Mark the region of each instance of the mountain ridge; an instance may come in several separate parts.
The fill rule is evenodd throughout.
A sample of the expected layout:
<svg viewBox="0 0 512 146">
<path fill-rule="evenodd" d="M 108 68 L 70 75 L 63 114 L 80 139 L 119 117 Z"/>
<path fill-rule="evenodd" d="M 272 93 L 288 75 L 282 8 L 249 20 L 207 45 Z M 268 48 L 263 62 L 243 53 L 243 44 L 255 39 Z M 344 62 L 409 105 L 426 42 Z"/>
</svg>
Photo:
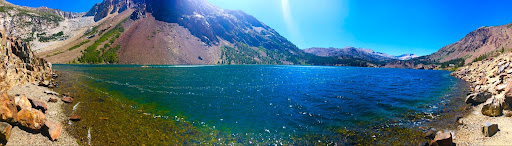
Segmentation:
<svg viewBox="0 0 512 146">
<path fill-rule="evenodd" d="M 407 60 L 418 57 L 418 56 L 415 55 L 410 53 L 397 56 L 390 55 L 385 53 L 377 52 L 373 51 L 372 49 L 368 49 L 351 47 L 337 48 L 330 47 L 328 48 L 315 47 L 311 48 L 303 49 L 306 53 L 314 54 L 314 55 L 326 57 L 350 56 L 352 57 L 371 60 L 376 61 L 380 61 L 401 60 Z"/>
</svg>

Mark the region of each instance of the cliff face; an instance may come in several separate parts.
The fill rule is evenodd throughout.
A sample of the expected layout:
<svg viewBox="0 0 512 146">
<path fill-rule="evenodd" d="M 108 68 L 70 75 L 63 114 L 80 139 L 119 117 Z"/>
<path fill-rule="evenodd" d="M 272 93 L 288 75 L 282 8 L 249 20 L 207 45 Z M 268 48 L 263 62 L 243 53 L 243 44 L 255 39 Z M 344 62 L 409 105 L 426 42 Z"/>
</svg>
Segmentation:
<svg viewBox="0 0 512 146">
<path fill-rule="evenodd" d="M 39 83 L 49 85 L 52 78 L 52 65 L 43 59 L 35 57 L 34 53 L 31 51 L 29 46 L 20 39 L 16 37 L 7 37 L 5 30 L 1 29 L 0 32 L 0 91 L 4 91 L 8 90 L 12 86 L 21 84 L 30 83 Z"/>
</svg>

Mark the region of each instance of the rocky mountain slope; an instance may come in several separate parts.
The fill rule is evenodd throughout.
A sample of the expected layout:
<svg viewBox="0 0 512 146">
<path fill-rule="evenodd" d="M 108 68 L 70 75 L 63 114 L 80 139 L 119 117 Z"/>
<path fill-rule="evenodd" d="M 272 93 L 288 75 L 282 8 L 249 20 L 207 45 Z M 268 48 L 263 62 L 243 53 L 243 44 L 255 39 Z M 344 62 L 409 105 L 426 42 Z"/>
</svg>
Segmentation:
<svg viewBox="0 0 512 146">
<path fill-rule="evenodd" d="M 468 34 L 463 38 L 455 43 L 446 46 L 442 48 L 438 51 L 428 56 L 431 59 L 440 62 L 445 62 L 461 58 L 467 64 L 472 62 L 479 57 L 484 56 L 491 56 L 503 51 L 508 50 L 512 48 L 512 24 L 505 25 L 488 27 L 482 27 Z"/>
<path fill-rule="evenodd" d="M 268 26 L 242 11 L 221 9 L 209 3 L 205 0 L 172 0 L 168 1 L 154 0 L 106 0 L 93 6 L 84 16 L 93 18 L 94 22 L 75 38 L 58 46 L 54 45 L 52 49 L 47 49 L 37 54 L 55 63 L 89 63 L 96 64 L 100 63 L 139 64 L 302 64 L 325 65 L 364 66 L 378 66 L 375 62 L 347 56 L 337 58 L 316 56 L 306 53 Z"/>
<path fill-rule="evenodd" d="M 104 0 L 103 2 L 95 5 L 85 16 L 93 16 L 96 23 L 91 30 L 71 45 L 44 54 L 49 60 L 64 63 L 72 61 L 87 63 L 151 64 L 302 64 L 309 62 L 303 58 L 308 58 L 308 55 L 299 49 L 285 38 L 281 36 L 274 30 L 255 18 L 241 11 L 224 10 L 212 5 L 204 0 L 172 0 L 168 1 L 154 0 Z M 79 45 L 76 49 L 82 51 L 82 55 L 75 55 L 78 53 L 66 53 L 75 49 L 68 49 L 75 45 Z M 114 37 L 104 36 L 112 31 L 116 31 Z M 68 61 L 60 56 L 76 56 Z M 110 61 L 105 61 L 108 55 L 117 58 Z M 91 43 L 79 44 L 88 40 Z"/>
<path fill-rule="evenodd" d="M 376 52 L 370 49 L 357 48 L 353 47 L 346 47 L 344 48 L 312 48 L 304 49 L 305 52 L 319 56 L 330 57 L 348 56 L 350 57 L 362 59 L 366 60 L 379 61 L 401 60 L 407 60 L 418 57 L 419 56 L 417 56 L 413 54 L 404 54 L 399 56 L 395 56 L 379 52 Z"/>
<path fill-rule="evenodd" d="M 0 0 L 0 26 L 6 29 L 8 35 L 17 37 L 28 43 L 34 50 L 38 50 L 67 39 L 73 36 L 74 34 L 72 30 L 78 26 L 75 25 L 80 25 L 83 26 L 91 23 L 84 23 L 84 21 L 78 22 L 74 22 L 81 18 L 84 13 L 78 13 L 66 12 L 59 10 L 45 7 L 33 8 L 14 5 L 4 0 Z"/>
<path fill-rule="evenodd" d="M 441 48 L 441 49 L 434 53 L 429 55 L 413 59 L 409 61 L 396 61 L 390 62 L 385 66 L 405 68 L 417 68 L 426 65 L 434 65 L 443 68 L 449 68 L 460 67 L 490 57 L 496 56 L 508 50 L 512 49 L 512 28 L 512 24 L 488 27 L 481 27 L 470 33 L 460 40 L 454 43 Z"/>
</svg>

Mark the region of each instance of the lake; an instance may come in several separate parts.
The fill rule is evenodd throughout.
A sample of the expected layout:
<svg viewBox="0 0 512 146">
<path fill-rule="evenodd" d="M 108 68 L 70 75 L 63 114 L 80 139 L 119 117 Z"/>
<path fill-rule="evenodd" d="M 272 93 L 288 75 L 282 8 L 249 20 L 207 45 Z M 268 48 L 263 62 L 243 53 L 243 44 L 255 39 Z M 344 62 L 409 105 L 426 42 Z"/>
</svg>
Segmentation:
<svg viewBox="0 0 512 146">
<path fill-rule="evenodd" d="M 134 65 L 54 65 L 54 69 L 60 74 L 58 92 L 71 92 L 77 101 L 68 107 L 70 114 L 80 113 L 85 120 L 67 126 L 77 131 L 71 133 L 87 143 L 86 134 L 93 133 L 92 143 L 112 145 L 111 141 L 130 144 L 135 142 L 121 139 L 129 138 L 106 127 L 110 124 L 119 125 L 125 121 L 131 121 L 134 116 L 147 117 L 139 119 L 156 126 L 171 125 L 156 130 L 161 133 L 153 138 L 138 138 L 140 143 L 150 143 L 147 141 L 159 141 L 153 144 L 177 143 L 190 144 L 237 144 L 330 144 L 334 143 L 345 144 L 358 144 L 362 140 L 371 144 L 380 143 L 385 144 L 406 142 L 397 140 L 397 134 L 412 134 L 411 138 L 421 137 L 422 131 L 418 127 L 427 126 L 435 119 L 442 117 L 441 113 L 455 110 L 452 101 L 464 95 L 461 89 L 467 86 L 460 80 L 450 76 L 448 71 L 379 68 L 313 66 L 247 65 L 211 65 L 153 66 L 146 68 Z M 174 129 L 189 128 L 197 132 L 184 132 L 178 135 L 184 137 L 176 139 L 165 137 L 166 133 Z M 131 128 L 131 132 L 143 135 L 154 134 L 154 131 L 139 130 L 144 126 L 132 125 L 139 121 L 122 124 Z M 105 133 L 110 133 L 112 138 L 103 138 Z M 134 113 L 134 115 L 119 116 L 126 113 Z"/>
</svg>

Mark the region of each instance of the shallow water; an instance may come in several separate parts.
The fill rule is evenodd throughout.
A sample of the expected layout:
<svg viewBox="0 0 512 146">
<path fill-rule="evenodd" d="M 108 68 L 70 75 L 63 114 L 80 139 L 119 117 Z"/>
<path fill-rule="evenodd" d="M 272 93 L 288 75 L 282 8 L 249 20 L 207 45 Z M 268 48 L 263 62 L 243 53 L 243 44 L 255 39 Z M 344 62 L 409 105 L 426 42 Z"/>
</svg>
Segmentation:
<svg viewBox="0 0 512 146">
<path fill-rule="evenodd" d="M 166 121 L 172 121 L 173 128 L 188 128 L 199 129 L 190 137 L 201 136 L 201 139 L 181 139 L 180 143 L 237 143 L 288 144 L 292 143 L 301 144 L 337 143 L 348 144 L 361 143 L 361 138 L 370 143 L 379 143 L 380 137 L 384 138 L 384 144 L 397 142 L 395 134 L 416 134 L 410 139 L 417 139 L 421 133 L 417 127 L 428 126 L 429 119 L 439 117 L 439 113 L 446 107 L 455 96 L 461 96 L 459 91 L 463 82 L 450 76 L 448 71 L 375 68 L 306 66 L 269 66 L 251 65 L 229 66 L 203 66 L 199 65 L 183 66 L 153 66 L 144 69 L 139 66 L 119 65 L 54 65 L 54 69 L 61 74 L 59 92 L 71 92 L 81 104 L 69 108 L 85 115 L 96 116 L 100 108 L 119 106 L 122 112 L 139 113 L 135 116 L 148 115 L 153 118 L 140 118 L 148 123 L 161 126 Z M 101 120 L 95 119 L 69 127 L 79 129 L 106 124 Z M 137 125 L 126 124 L 143 135 L 145 131 L 138 130 Z M 100 126 L 98 131 L 116 133 Z M 100 144 L 107 140 L 97 136 Z M 131 108 L 123 109 L 124 103 Z M 213 141 L 206 142 L 206 139 L 216 139 Z M 169 132 L 169 127 L 161 130 Z M 105 100 L 116 104 L 107 104 Z M 186 136 L 187 132 L 178 135 Z M 93 109 L 86 107 L 99 107 Z M 77 132 L 77 136 L 83 135 Z M 93 144 L 95 139 L 93 134 Z"/>
</svg>

